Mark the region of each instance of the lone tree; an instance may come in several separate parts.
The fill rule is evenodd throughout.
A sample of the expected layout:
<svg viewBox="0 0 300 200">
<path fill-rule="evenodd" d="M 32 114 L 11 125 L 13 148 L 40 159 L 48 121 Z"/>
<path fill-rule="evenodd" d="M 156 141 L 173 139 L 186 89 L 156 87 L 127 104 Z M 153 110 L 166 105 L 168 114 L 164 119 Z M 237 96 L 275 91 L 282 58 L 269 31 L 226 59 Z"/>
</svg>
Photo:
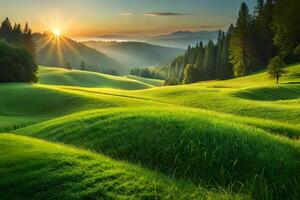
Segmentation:
<svg viewBox="0 0 300 200">
<path fill-rule="evenodd" d="M 72 66 L 70 62 L 66 62 L 65 64 L 65 68 L 69 70 L 72 70 Z"/>
<path fill-rule="evenodd" d="M 87 65 L 85 61 L 81 61 L 80 68 L 82 70 L 86 70 L 87 69 Z"/>
<path fill-rule="evenodd" d="M 268 72 L 273 79 L 276 79 L 276 84 L 278 84 L 279 80 L 280 77 L 285 73 L 287 72 L 283 69 L 285 67 L 285 63 L 284 62 L 280 56 L 275 56 L 270 62 L 268 66 Z"/>
</svg>

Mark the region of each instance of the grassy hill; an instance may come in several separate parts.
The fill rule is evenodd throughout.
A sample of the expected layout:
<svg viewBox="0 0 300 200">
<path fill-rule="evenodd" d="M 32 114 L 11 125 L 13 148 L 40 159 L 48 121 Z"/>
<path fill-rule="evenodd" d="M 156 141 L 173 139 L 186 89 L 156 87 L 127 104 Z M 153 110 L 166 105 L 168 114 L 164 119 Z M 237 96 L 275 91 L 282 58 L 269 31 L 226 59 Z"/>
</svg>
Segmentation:
<svg viewBox="0 0 300 200">
<path fill-rule="evenodd" d="M 162 86 L 163 86 L 164 82 L 164 80 L 155 79 L 147 78 L 140 77 L 131 75 L 129 75 L 125 77 L 127 77 L 127 78 L 143 82 L 157 87 Z"/>
<path fill-rule="evenodd" d="M 54 85 L 78 86 L 85 87 L 109 88 L 130 90 L 145 89 L 153 87 L 152 83 L 157 84 L 158 81 L 156 81 L 145 83 L 148 81 L 129 79 L 125 77 L 122 77 L 110 75 L 91 72 L 76 70 L 68 70 L 60 68 L 46 67 L 40 67 L 38 76 L 39 78 L 39 83 L 43 84 Z"/>
<path fill-rule="evenodd" d="M 241 197 L 223 193 L 214 193 L 186 183 L 180 183 L 166 177 L 123 162 L 117 162 L 104 156 L 77 149 L 54 144 L 35 139 L 5 134 L 0 134 L 0 167 L 1 171 L 0 188 L 0 198 L 3 199 L 175 199 L 205 198 L 210 199 L 225 199 L 232 198 L 241 199 Z"/>
<path fill-rule="evenodd" d="M 300 177 L 298 172 L 300 168 L 300 123 L 299 118 L 300 108 L 299 81 L 300 65 L 294 65 L 287 68 L 289 72 L 282 79 L 278 85 L 263 72 L 232 80 L 203 82 L 189 85 L 162 87 L 153 87 L 143 90 L 131 90 L 117 87 L 115 81 L 105 79 L 111 87 L 96 86 L 99 74 L 86 74 L 79 71 L 51 71 L 53 69 L 43 68 L 41 83 L 36 85 L 20 84 L 3 84 L 0 87 L 0 115 L 0 128 L 0 132 L 9 132 L 14 135 L 0 134 L 1 155 L 0 168 L 4 178 L 0 180 L 0 185 L 9 185 L 0 192 L 0 198 L 9 187 L 9 195 L 24 195 L 30 197 L 31 193 L 26 193 L 29 187 L 37 191 L 48 188 L 44 193 L 36 193 L 42 196 L 72 198 L 73 190 L 76 198 L 93 198 L 99 196 L 123 199 L 130 198 L 133 193 L 139 198 L 153 199 L 153 181 L 158 181 L 156 193 L 158 199 L 192 199 L 228 199 L 239 198 L 262 199 L 299 199 L 300 195 L 299 185 Z M 105 177 L 106 171 L 96 167 L 98 161 L 94 161 L 94 155 L 96 160 L 112 158 L 129 167 L 117 177 L 117 182 L 99 178 L 100 174 L 91 172 L 105 171 L 100 175 Z M 51 188 L 62 182 L 67 179 L 64 192 L 52 194 Z M 80 81 L 68 80 L 64 75 L 72 72 L 81 77 Z M 149 176 L 142 178 L 141 182 L 135 182 L 136 178 L 147 172 Z M 23 163 L 14 171 L 9 170 L 14 163 Z M 54 72 L 56 79 L 50 76 L 49 83 L 42 81 Z M 39 184 L 32 182 L 24 185 L 17 182 L 27 183 L 29 180 L 40 180 Z M 44 158 L 35 165 L 33 160 L 37 157 Z M 118 182 L 127 186 L 117 190 Z M 30 165 L 35 170 L 27 174 L 25 169 L 31 169 Z M 82 159 L 93 157 L 91 163 Z M 137 168 L 141 171 L 132 172 L 130 168 Z M 23 154 L 24 146 L 31 147 Z M 70 81 L 57 84 L 56 80 Z M 110 166 L 110 160 L 101 165 Z M 44 167 L 52 161 L 51 168 Z M 46 175 L 47 179 L 42 179 L 40 174 Z M 113 191 L 113 196 L 104 196 Z M 133 81 L 130 77 L 121 79 Z M 44 141 L 50 141 L 60 144 L 54 144 Z M 134 80 L 139 83 L 143 80 Z M 75 148 L 86 149 L 84 151 Z"/>
</svg>

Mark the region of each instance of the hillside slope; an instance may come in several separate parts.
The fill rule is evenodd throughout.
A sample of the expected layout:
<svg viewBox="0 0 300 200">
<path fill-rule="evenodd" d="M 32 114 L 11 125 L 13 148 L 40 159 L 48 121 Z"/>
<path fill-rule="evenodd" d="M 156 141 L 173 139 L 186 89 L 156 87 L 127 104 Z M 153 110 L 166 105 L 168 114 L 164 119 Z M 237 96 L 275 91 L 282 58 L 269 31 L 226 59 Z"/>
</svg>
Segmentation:
<svg viewBox="0 0 300 200">
<path fill-rule="evenodd" d="M 127 78 L 143 82 L 157 87 L 163 86 L 164 82 L 164 80 L 155 79 L 147 78 L 140 77 L 131 75 L 126 76 Z"/>
<path fill-rule="evenodd" d="M 108 88 L 119 89 L 132 90 L 145 89 L 153 87 L 153 85 L 136 80 L 125 78 L 127 77 L 122 77 L 104 74 L 84 71 L 76 70 L 68 70 L 61 68 L 45 67 L 43 66 L 39 68 L 38 78 L 39 76 L 39 83 L 43 84 L 54 85 L 76 86 L 87 87 Z"/>
<path fill-rule="evenodd" d="M 299 199 L 300 195 L 299 185 L 300 151 L 300 125 L 299 116 L 300 110 L 299 81 L 300 64 L 287 67 L 289 72 L 283 76 L 278 85 L 263 71 L 246 77 L 223 81 L 210 81 L 187 85 L 151 88 L 143 90 L 128 90 L 112 88 L 95 88 L 75 86 L 36 84 L 0 84 L 0 101 L 0 131 L 12 133 L 78 147 L 111 157 L 128 163 L 137 164 L 142 168 L 161 173 L 179 183 L 200 185 L 217 195 L 220 188 L 227 194 L 235 194 L 249 196 L 253 199 Z M 19 156 L 11 153 L 21 152 L 25 145 L 19 145 L 17 141 L 12 141 L 17 144 L 2 154 L 4 163 L 14 163 Z M 84 167 L 75 160 L 75 164 L 62 169 L 74 170 L 80 174 L 87 173 Z M 54 74 L 74 72 L 85 82 L 90 78 L 84 79 L 86 74 L 76 70 L 72 71 L 57 69 Z M 97 185 L 81 186 L 81 190 L 97 190 Z M 25 190 L 20 184 L 10 190 L 14 193 Z M 32 154 L 40 149 L 47 158 L 52 157 L 39 146 Z M 51 179 L 50 183 L 41 182 L 42 187 L 57 183 Z M 72 184 L 67 186 L 67 195 L 72 195 Z M 8 175 L 4 177 L 3 184 L 11 183 Z M 17 178 L 23 176 L 21 169 L 15 173 Z M 84 184 L 86 179 L 75 180 L 79 185 Z M 67 154 L 70 160 L 78 158 L 73 154 Z M 54 171 L 42 173 L 48 177 L 55 173 Z M 9 173 L 8 164 L 4 164 L 5 174 Z M 133 185 L 132 190 L 140 191 L 139 186 Z M 198 197 L 188 195 L 186 199 L 197 199 Z M 28 165 L 33 162 L 31 157 L 27 157 Z M 161 189 L 162 199 L 168 198 Z M 47 69 L 51 73 L 52 69 L 44 68 L 47 76 Z M 9 149 L 8 145 L 0 149 Z M 147 187 L 141 189 L 147 193 Z M 64 171 L 57 170 L 58 175 Z M 178 190 L 173 187 L 175 195 Z M 132 184 L 124 180 L 124 184 Z M 95 182 L 101 184 L 98 178 Z M 104 184 L 110 189 L 110 184 Z M 227 199 L 235 198 L 229 195 Z M 55 83 L 56 79 L 49 78 Z M 26 143 L 28 147 L 33 143 Z M 79 170 L 75 166 L 82 166 Z"/>
<path fill-rule="evenodd" d="M 113 42 L 91 41 L 87 41 L 82 43 L 84 44 L 106 54 L 107 55 L 115 59 L 121 63 L 127 66 L 129 73 L 129 70 L 135 67 L 147 67 L 157 65 L 163 65 L 168 63 L 178 56 L 184 53 L 184 50 L 179 48 L 174 48 L 152 45 L 147 43 L 139 42 Z"/>
<path fill-rule="evenodd" d="M 128 72 L 124 68 L 122 64 L 104 54 L 86 46 L 83 44 L 72 40 L 64 36 L 60 37 L 56 37 L 52 35 L 42 34 L 34 34 L 34 39 L 36 46 L 36 55 L 37 61 L 39 65 L 55 66 L 64 67 L 68 61 L 74 68 L 79 69 L 82 61 L 83 61 L 89 65 L 89 70 L 98 72 L 102 72 L 104 70 L 115 70 L 122 74 Z"/>
<path fill-rule="evenodd" d="M 50 143 L 35 139 L 5 134 L 0 134 L 0 167 L 1 171 L 0 188 L 0 199 L 79 199 L 165 199 L 186 199 L 197 198 L 222 199 L 235 198 L 234 196 L 224 193 L 209 192 L 201 188 L 188 184 L 177 183 L 177 182 L 159 174 L 154 173 L 126 163 L 117 162 L 98 154 L 98 155 L 85 151 Z M 236 199 L 241 199 L 237 195 Z"/>
<path fill-rule="evenodd" d="M 294 178 L 300 181 L 300 176 L 296 175 L 300 166 L 300 162 L 295 162 L 300 155 L 300 144 L 296 141 L 273 136 L 267 132 L 239 123 L 231 123 L 224 118 L 204 112 L 179 108 L 171 108 L 167 109 L 150 107 L 136 109 L 131 108 L 121 109 L 95 110 L 88 112 L 79 113 L 39 124 L 16 131 L 20 133 L 48 140 L 70 144 L 106 154 L 112 157 L 140 164 L 154 170 L 158 170 L 170 176 L 191 180 L 196 183 L 203 181 L 207 184 L 212 186 L 233 187 L 235 192 L 241 191 L 259 197 L 263 196 L 266 190 L 274 195 L 284 197 L 290 196 L 295 198 L 299 192 L 296 183 L 289 183 Z M 284 176 L 278 176 L 281 170 L 285 171 Z M 260 188 L 260 184 L 266 184 L 268 188 Z M 277 188 L 290 188 L 287 192 Z"/>
</svg>

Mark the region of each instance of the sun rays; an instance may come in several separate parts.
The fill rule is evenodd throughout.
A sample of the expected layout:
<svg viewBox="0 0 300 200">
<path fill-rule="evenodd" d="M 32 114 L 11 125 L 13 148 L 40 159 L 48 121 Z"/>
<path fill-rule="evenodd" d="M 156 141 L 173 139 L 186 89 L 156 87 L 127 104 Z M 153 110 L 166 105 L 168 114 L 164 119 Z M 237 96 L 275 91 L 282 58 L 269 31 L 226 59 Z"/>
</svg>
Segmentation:
<svg viewBox="0 0 300 200">
<path fill-rule="evenodd" d="M 56 37 L 60 37 L 62 34 L 60 29 L 59 28 L 55 28 L 52 32 Z"/>
<path fill-rule="evenodd" d="M 72 62 L 67 58 L 64 56 L 69 54 L 67 53 L 70 52 L 75 53 L 78 57 L 82 57 L 80 53 L 70 44 L 69 39 L 62 35 L 61 32 L 57 32 L 53 30 L 52 32 L 44 33 L 37 41 L 37 43 L 39 47 L 36 52 L 45 51 L 46 58 L 45 56 L 45 62 L 47 63 L 50 59 L 57 58 L 58 62 L 57 64 L 61 66 L 64 66 L 66 62 Z"/>
</svg>

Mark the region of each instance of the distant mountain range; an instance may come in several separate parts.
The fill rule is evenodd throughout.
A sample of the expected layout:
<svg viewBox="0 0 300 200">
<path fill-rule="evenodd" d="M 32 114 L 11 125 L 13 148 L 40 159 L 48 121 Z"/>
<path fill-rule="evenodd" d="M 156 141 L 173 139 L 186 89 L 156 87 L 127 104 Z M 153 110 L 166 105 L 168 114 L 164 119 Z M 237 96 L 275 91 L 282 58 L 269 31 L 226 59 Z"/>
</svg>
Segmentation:
<svg viewBox="0 0 300 200">
<path fill-rule="evenodd" d="M 48 34 L 34 34 L 33 38 L 36 45 L 36 55 L 37 61 L 39 65 L 43 65 L 63 67 L 68 62 L 75 68 L 80 68 L 81 62 L 83 61 L 89 65 L 88 70 L 99 72 L 102 72 L 106 70 L 115 70 L 122 74 L 127 74 L 128 70 L 119 62 L 98 51 L 83 44 L 75 41 L 68 38 L 64 37 L 57 38 Z"/>
<path fill-rule="evenodd" d="M 131 36 L 123 35 L 108 35 L 91 37 L 79 38 L 73 38 L 80 41 L 87 41 L 91 40 L 100 41 L 132 41 L 145 42 L 156 45 L 177 48 L 182 48 L 187 49 L 188 46 L 195 46 L 197 42 L 203 41 L 201 42 L 206 43 L 210 40 L 216 41 L 218 36 L 218 31 L 200 31 L 196 32 L 186 31 L 180 31 L 172 33 L 165 35 L 154 36 L 152 37 L 147 37 L 139 38 Z"/>
<path fill-rule="evenodd" d="M 219 31 L 203 31 L 197 32 L 183 31 L 179 31 L 166 35 L 162 35 L 154 37 L 148 39 L 147 42 L 154 44 L 168 46 L 174 47 L 185 48 L 186 49 L 189 45 L 191 46 L 195 46 L 198 42 L 202 41 L 205 45 L 209 40 L 211 40 L 215 41 L 217 39 Z"/>
<path fill-rule="evenodd" d="M 184 49 L 176 48 L 165 47 L 154 45 L 149 44 L 144 42 L 118 42 L 112 41 L 114 42 L 94 41 L 86 41 L 82 43 L 99 51 L 113 58 L 124 65 L 125 65 L 129 72 L 129 70 L 135 67 L 146 67 L 156 65 L 160 65 L 168 63 L 178 56 L 184 53 Z"/>
</svg>

